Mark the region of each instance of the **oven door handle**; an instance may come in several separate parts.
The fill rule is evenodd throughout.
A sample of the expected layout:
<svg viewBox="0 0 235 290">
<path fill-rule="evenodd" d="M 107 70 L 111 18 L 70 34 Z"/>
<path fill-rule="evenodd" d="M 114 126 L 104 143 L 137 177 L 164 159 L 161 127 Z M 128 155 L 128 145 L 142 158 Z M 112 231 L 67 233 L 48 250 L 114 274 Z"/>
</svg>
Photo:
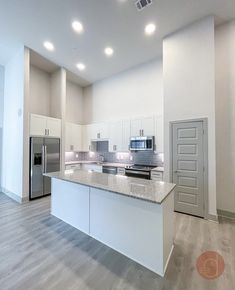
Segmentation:
<svg viewBox="0 0 235 290">
<path fill-rule="evenodd" d="M 151 175 L 147 172 L 139 171 L 137 171 L 126 169 L 126 173 L 128 174 L 129 173 L 141 175 L 146 175 L 147 176 Z"/>
</svg>

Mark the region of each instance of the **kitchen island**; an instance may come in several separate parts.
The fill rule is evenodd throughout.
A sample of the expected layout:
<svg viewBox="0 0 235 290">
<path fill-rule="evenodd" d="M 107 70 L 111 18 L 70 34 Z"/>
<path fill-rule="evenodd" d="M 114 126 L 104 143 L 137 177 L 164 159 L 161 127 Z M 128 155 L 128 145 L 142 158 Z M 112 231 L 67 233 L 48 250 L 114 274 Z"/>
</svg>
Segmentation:
<svg viewBox="0 0 235 290">
<path fill-rule="evenodd" d="M 112 248 L 158 274 L 164 276 L 173 248 L 174 218 L 174 184 L 136 178 L 79 170 L 75 171 L 69 170 L 69 171 L 50 173 L 45 175 L 52 178 L 52 191 L 51 214 Z"/>
</svg>

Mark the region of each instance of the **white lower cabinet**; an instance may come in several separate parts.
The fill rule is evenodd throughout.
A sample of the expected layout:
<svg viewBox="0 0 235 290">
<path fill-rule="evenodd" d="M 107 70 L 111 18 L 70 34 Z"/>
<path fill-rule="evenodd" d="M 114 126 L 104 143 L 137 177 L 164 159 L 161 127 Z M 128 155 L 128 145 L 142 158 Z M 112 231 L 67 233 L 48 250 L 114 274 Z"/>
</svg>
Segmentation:
<svg viewBox="0 0 235 290">
<path fill-rule="evenodd" d="M 82 126 L 77 124 L 67 122 L 66 124 L 65 143 L 65 148 L 66 152 L 69 152 L 73 151 L 77 152 L 82 150 Z"/>
<path fill-rule="evenodd" d="M 159 171 L 152 170 L 151 173 L 151 180 L 158 181 L 163 181 L 163 172 Z"/>
<path fill-rule="evenodd" d="M 125 168 L 119 167 L 117 169 L 117 174 L 120 175 L 125 175 Z"/>
<path fill-rule="evenodd" d="M 56 137 L 60 138 L 61 136 L 61 120 L 55 118 L 43 116 L 41 115 L 31 114 L 30 119 L 30 135 L 33 136 L 41 136 Z"/>
</svg>

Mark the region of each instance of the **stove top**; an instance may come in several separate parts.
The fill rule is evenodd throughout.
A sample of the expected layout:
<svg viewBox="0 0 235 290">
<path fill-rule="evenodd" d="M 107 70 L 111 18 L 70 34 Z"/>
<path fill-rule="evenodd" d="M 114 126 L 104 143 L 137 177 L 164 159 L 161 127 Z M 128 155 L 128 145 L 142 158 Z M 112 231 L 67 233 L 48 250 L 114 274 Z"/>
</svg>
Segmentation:
<svg viewBox="0 0 235 290">
<path fill-rule="evenodd" d="M 126 169 L 132 169 L 142 171 L 150 171 L 157 166 L 149 165 L 140 165 L 136 164 L 131 166 L 126 167 Z"/>
</svg>

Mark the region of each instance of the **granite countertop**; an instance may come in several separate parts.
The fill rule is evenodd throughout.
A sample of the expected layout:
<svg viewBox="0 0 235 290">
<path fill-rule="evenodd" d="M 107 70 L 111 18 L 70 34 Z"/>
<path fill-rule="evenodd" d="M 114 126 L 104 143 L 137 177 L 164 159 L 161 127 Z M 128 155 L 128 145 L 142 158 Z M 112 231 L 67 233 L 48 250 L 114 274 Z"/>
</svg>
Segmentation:
<svg viewBox="0 0 235 290">
<path fill-rule="evenodd" d="M 69 165 L 82 164 L 95 164 L 103 166 L 117 167 L 124 168 L 127 166 L 133 165 L 134 164 L 118 163 L 105 162 L 97 161 L 71 161 L 69 162 L 65 162 L 65 165 Z"/>
<path fill-rule="evenodd" d="M 112 192 L 126 196 L 135 198 L 150 202 L 155 203 L 161 204 L 167 196 L 171 193 L 175 186 L 175 184 L 163 182 L 164 181 L 156 181 L 130 177 L 94 172 L 79 170 L 75 171 L 71 170 L 57 172 L 44 174 L 46 176 L 62 180 L 92 187 Z"/>
</svg>

